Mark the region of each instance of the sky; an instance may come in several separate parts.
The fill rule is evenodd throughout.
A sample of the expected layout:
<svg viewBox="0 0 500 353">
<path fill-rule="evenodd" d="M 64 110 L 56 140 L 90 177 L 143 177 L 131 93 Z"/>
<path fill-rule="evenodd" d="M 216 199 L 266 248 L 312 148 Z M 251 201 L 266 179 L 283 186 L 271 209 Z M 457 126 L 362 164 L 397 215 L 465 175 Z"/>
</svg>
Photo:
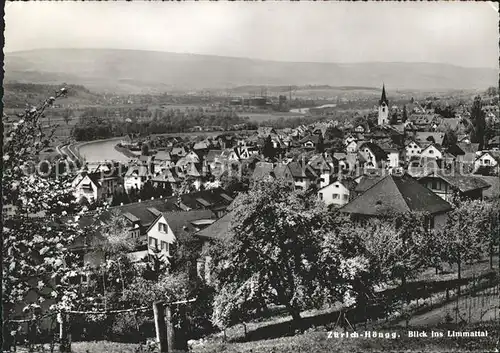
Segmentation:
<svg viewBox="0 0 500 353">
<path fill-rule="evenodd" d="M 361 62 L 428 62 L 453 64 L 458 66 L 498 68 L 499 50 L 498 4 L 488 2 L 255 2 L 10 2 L 5 5 L 5 52 L 45 48 L 104 48 L 145 50 L 241 57 L 280 61 L 356 63 Z"/>
</svg>

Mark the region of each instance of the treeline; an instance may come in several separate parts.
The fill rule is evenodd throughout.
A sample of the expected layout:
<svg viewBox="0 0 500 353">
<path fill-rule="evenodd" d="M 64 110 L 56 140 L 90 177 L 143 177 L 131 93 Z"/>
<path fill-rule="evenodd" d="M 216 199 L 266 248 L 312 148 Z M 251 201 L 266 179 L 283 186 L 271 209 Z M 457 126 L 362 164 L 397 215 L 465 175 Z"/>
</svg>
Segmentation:
<svg viewBox="0 0 500 353">
<path fill-rule="evenodd" d="M 420 212 L 398 213 L 394 212 L 380 213 L 379 217 L 361 221 L 316 204 L 316 196 L 292 190 L 283 180 L 259 183 L 247 193 L 239 196 L 234 202 L 230 229 L 224 240 L 214 243 L 210 250 L 213 284 L 216 293 L 213 304 L 212 322 L 221 329 L 257 317 L 271 305 L 284 305 L 298 328 L 302 319 L 300 312 L 309 309 L 320 309 L 326 304 L 342 303 L 346 307 L 356 308 L 358 317 L 365 320 L 372 314 L 368 307 L 379 301 L 386 301 L 376 289 L 388 285 L 395 285 L 400 296 L 389 301 L 385 316 L 395 309 L 401 312 L 396 302 L 400 300 L 410 302 L 408 282 L 432 267 L 437 273 L 444 271 L 447 264 L 457 266 L 457 281 L 461 280 L 464 265 L 473 263 L 489 255 L 490 269 L 494 269 L 493 258 L 499 239 L 498 202 L 462 201 L 455 204 L 442 228 L 432 228 L 432 215 Z"/>
<path fill-rule="evenodd" d="M 25 108 L 28 102 L 37 102 L 43 99 L 48 95 L 55 95 L 55 92 L 61 88 L 57 85 L 55 85 L 10 82 L 4 84 L 4 93 L 3 102 L 5 107 L 14 108 Z M 66 87 L 68 92 L 66 97 L 81 97 L 96 104 L 102 103 L 101 97 L 91 92 L 83 86 L 79 85 L 68 85 Z M 52 115 L 53 111 L 50 112 Z"/>
<path fill-rule="evenodd" d="M 255 129 L 255 124 L 250 123 L 247 119 L 238 117 L 234 114 L 227 114 L 223 113 L 215 115 L 195 114 L 190 114 L 186 112 L 174 112 L 170 115 L 160 117 L 162 118 L 154 117 L 149 121 L 129 120 L 124 122 L 122 119 L 112 117 L 107 118 L 92 116 L 82 116 L 72 130 L 72 136 L 78 141 L 85 141 L 122 136 L 128 134 L 136 134 L 143 136 L 153 134 L 186 132 L 196 126 L 205 127 L 218 126 L 225 130 L 233 130 L 237 124 L 237 129 Z"/>
</svg>

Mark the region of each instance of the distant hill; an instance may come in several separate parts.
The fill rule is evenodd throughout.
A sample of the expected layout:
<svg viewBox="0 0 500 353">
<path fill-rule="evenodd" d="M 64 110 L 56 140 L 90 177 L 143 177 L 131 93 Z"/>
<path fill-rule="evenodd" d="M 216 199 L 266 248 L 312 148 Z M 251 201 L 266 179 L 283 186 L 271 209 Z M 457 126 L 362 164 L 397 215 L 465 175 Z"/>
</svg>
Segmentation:
<svg viewBox="0 0 500 353">
<path fill-rule="evenodd" d="M 63 82 L 84 86 L 92 91 L 126 93 L 163 92 L 173 90 L 196 90 L 214 88 L 220 89 L 247 86 L 272 85 L 276 86 L 299 85 L 318 85 L 362 87 L 380 87 L 383 82 L 393 89 L 485 89 L 490 86 L 496 86 L 498 82 L 498 70 L 486 68 L 466 68 L 445 64 L 423 63 L 361 63 L 351 64 L 278 62 L 252 59 L 149 51 L 105 49 L 39 49 L 5 54 L 5 81 L 12 81 L 51 84 L 59 84 Z"/>
</svg>

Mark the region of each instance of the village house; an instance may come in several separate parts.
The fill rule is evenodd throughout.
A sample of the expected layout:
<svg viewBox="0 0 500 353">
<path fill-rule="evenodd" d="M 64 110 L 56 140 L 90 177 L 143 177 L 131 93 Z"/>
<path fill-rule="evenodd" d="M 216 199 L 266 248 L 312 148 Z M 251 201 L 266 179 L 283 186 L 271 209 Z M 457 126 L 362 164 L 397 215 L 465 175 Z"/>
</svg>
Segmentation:
<svg viewBox="0 0 500 353">
<path fill-rule="evenodd" d="M 207 284 L 211 284 L 211 278 L 210 267 L 211 257 L 207 253 L 208 247 L 215 242 L 226 239 L 229 235 L 233 213 L 229 211 L 228 213 L 205 228 L 196 233 L 195 236 L 202 242 L 200 256 L 197 261 L 197 273 L 199 277 L 204 280 Z"/>
<path fill-rule="evenodd" d="M 307 190 L 311 184 L 316 183 L 317 177 L 311 167 L 305 164 L 297 162 L 290 162 L 288 166 L 293 178 L 294 182 L 294 186 L 296 190 Z"/>
<path fill-rule="evenodd" d="M 279 179 L 283 180 L 290 186 L 294 186 L 294 181 L 291 170 L 290 169 L 288 165 L 289 164 L 279 163 L 274 167 L 272 174 L 271 175 L 277 179 Z"/>
<path fill-rule="evenodd" d="M 459 163 L 465 163 L 472 164 L 476 160 L 478 152 L 479 144 L 477 143 L 461 143 L 459 142 L 447 148 L 447 152 L 453 155 Z"/>
<path fill-rule="evenodd" d="M 182 212 L 161 212 L 151 224 L 145 233 L 147 233 L 148 255 L 158 254 L 163 255 L 167 263 L 173 255 L 176 243 L 185 241 L 189 235 L 195 234 L 203 228 L 215 222 L 215 218 L 213 214 L 210 210 L 193 210 Z"/>
<path fill-rule="evenodd" d="M 474 161 L 474 171 L 476 172 L 482 169 L 487 169 L 496 175 L 499 175 L 500 167 L 500 151 L 483 151 Z"/>
<path fill-rule="evenodd" d="M 430 215 L 428 224 L 430 228 L 441 228 L 445 225 L 446 219 L 446 213 L 452 209 L 450 204 L 419 183 L 413 178 L 406 174 L 390 174 L 379 179 L 363 193 L 341 208 L 342 212 L 352 215 L 355 220 L 362 221 L 374 217 L 382 217 L 392 213 L 401 213 L 414 211 L 421 212 L 426 212 Z"/>
<path fill-rule="evenodd" d="M 383 163 L 387 162 L 387 154 L 381 147 L 376 144 L 372 142 L 366 142 L 361 144 L 359 148 L 359 153 L 363 156 L 366 161 L 365 168 L 381 168 Z"/>
<path fill-rule="evenodd" d="M 257 162 L 250 180 L 251 184 L 250 186 L 252 187 L 252 185 L 261 180 L 272 180 L 274 177 L 274 167 L 273 163 L 267 162 Z"/>
<path fill-rule="evenodd" d="M 348 203 L 350 198 L 350 190 L 342 181 L 338 180 L 331 183 L 333 184 L 326 185 L 322 187 L 318 190 L 318 196 L 319 200 L 323 201 L 327 205 L 334 205 L 340 207 Z"/>
<path fill-rule="evenodd" d="M 443 146 L 443 145 L 445 141 L 445 134 L 440 132 L 426 132 L 420 131 L 416 133 L 415 137 L 416 141 L 420 144 L 424 144 L 426 145 L 431 143 L 438 144 L 438 145 Z"/>
<path fill-rule="evenodd" d="M 152 172 L 148 168 L 148 166 L 142 165 L 130 165 L 124 177 L 124 187 L 127 192 L 129 192 L 133 189 L 140 190 L 143 188 L 147 181 L 151 179 L 153 176 Z"/>
<path fill-rule="evenodd" d="M 171 168 L 176 165 L 175 164 L 174 159 L 170 154 L 168 151 L 159 149 L 157 152 L 154 156 L 154 163 L 157 168 L 156 169 L 156 170 L 161 171 L 162 169 L 166 169 Z"/>
<path fill-rule="evenodd" d="M 483 191 L 491 186 L 490 184 L 479 178 L 468 175 L 460 175 L 456 173 L 448 173 L 454 175 L 450 175 L 441 171 L 437 171 L 420 178 L 418 181 L 423 185 L 442 198 L 446 201 L 451 202 L 457 197 L 464 199 L 476 199 L 483 200 Z"/>
<path fill-rule="evenodd" d="M 411 140 L 406 144 L 405 149 L 405 158 L 408 162 L 409 161 L 414 158 L 420 158 L 422 149 L 422 146 L 417 142 L 413 140 Z"/>
<path fill-rule="evenodd" d="M 301 146 L 307 149 L 312 149 L 316 148 L 317 142 L 318 144 L 319 136 L 317 135 L 309 135 L 300 140 L 299 142 Z"/>
<path fill-rule="evenodd" d="M 318 188 L 322 188 L 330 184 L 332 178 L 339 170 L 339 162 L 335 159 L 325 153 L 321 154 L 318 154 L 314 156 L 309 160 L 308 165 L 313 171 L 318 178 Z"/>
<path fill-rule="evenodd" d="M 425 158 L 442 159 L 443 157 L 444 152 L 443 148 L 439 145 L 435 143 L 432 143 L 426 147 L 422 150 L 420 154 L 421 158 Z"/>
<path fill-rule="evenodd" d="M 356 140 L 351 140 L 346 146 L 346 152 L 349 153 L 356 153 L 358 149 L 358 144 Z"/>
<path fill-rule="evenodd" d="M 100 165 L 97 169 L 91 172 L 84 171 L 78 174 L 72 181 L 72 187 L 74 191 L 74 195 L 77 200 L 84 198 L 89 202 L 93 202 L 112 197 L 115 191 L 123 185 L 123 179 L 121 173 L 121 166 L 116 165 L 114 166 L 108 166 Z"/>
</svg>

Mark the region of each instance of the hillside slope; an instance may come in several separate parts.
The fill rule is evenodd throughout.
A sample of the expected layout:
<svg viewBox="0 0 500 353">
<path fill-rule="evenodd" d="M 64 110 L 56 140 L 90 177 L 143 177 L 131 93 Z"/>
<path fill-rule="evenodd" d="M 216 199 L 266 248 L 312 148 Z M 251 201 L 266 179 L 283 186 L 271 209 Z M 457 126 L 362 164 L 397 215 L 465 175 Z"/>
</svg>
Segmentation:
<svg viewBox="0 0 500 353">
<path fill-rule="evenodd" d="M 41 49 L 21 52 L 5 53 L 5 80 L 10 81 L 56 84 L 63 82 L 81 85 L 96 91 L 111 91 L 119 93 L 157 92 L 178 89 L 188 90 L 212 88 L 225 88 L 248 85 L 319 85 L 380 87 L 381 82 L 398 89 L 485 89 L 489 86 L 496 85 L 498 81 L 497 70 L 485 68 L 466 68 L 443 64 L 421 63 L 363 63 L 349 64 L 277 62 L 242 58 L 130 50 L 100 49 Z"/>
</svg>

